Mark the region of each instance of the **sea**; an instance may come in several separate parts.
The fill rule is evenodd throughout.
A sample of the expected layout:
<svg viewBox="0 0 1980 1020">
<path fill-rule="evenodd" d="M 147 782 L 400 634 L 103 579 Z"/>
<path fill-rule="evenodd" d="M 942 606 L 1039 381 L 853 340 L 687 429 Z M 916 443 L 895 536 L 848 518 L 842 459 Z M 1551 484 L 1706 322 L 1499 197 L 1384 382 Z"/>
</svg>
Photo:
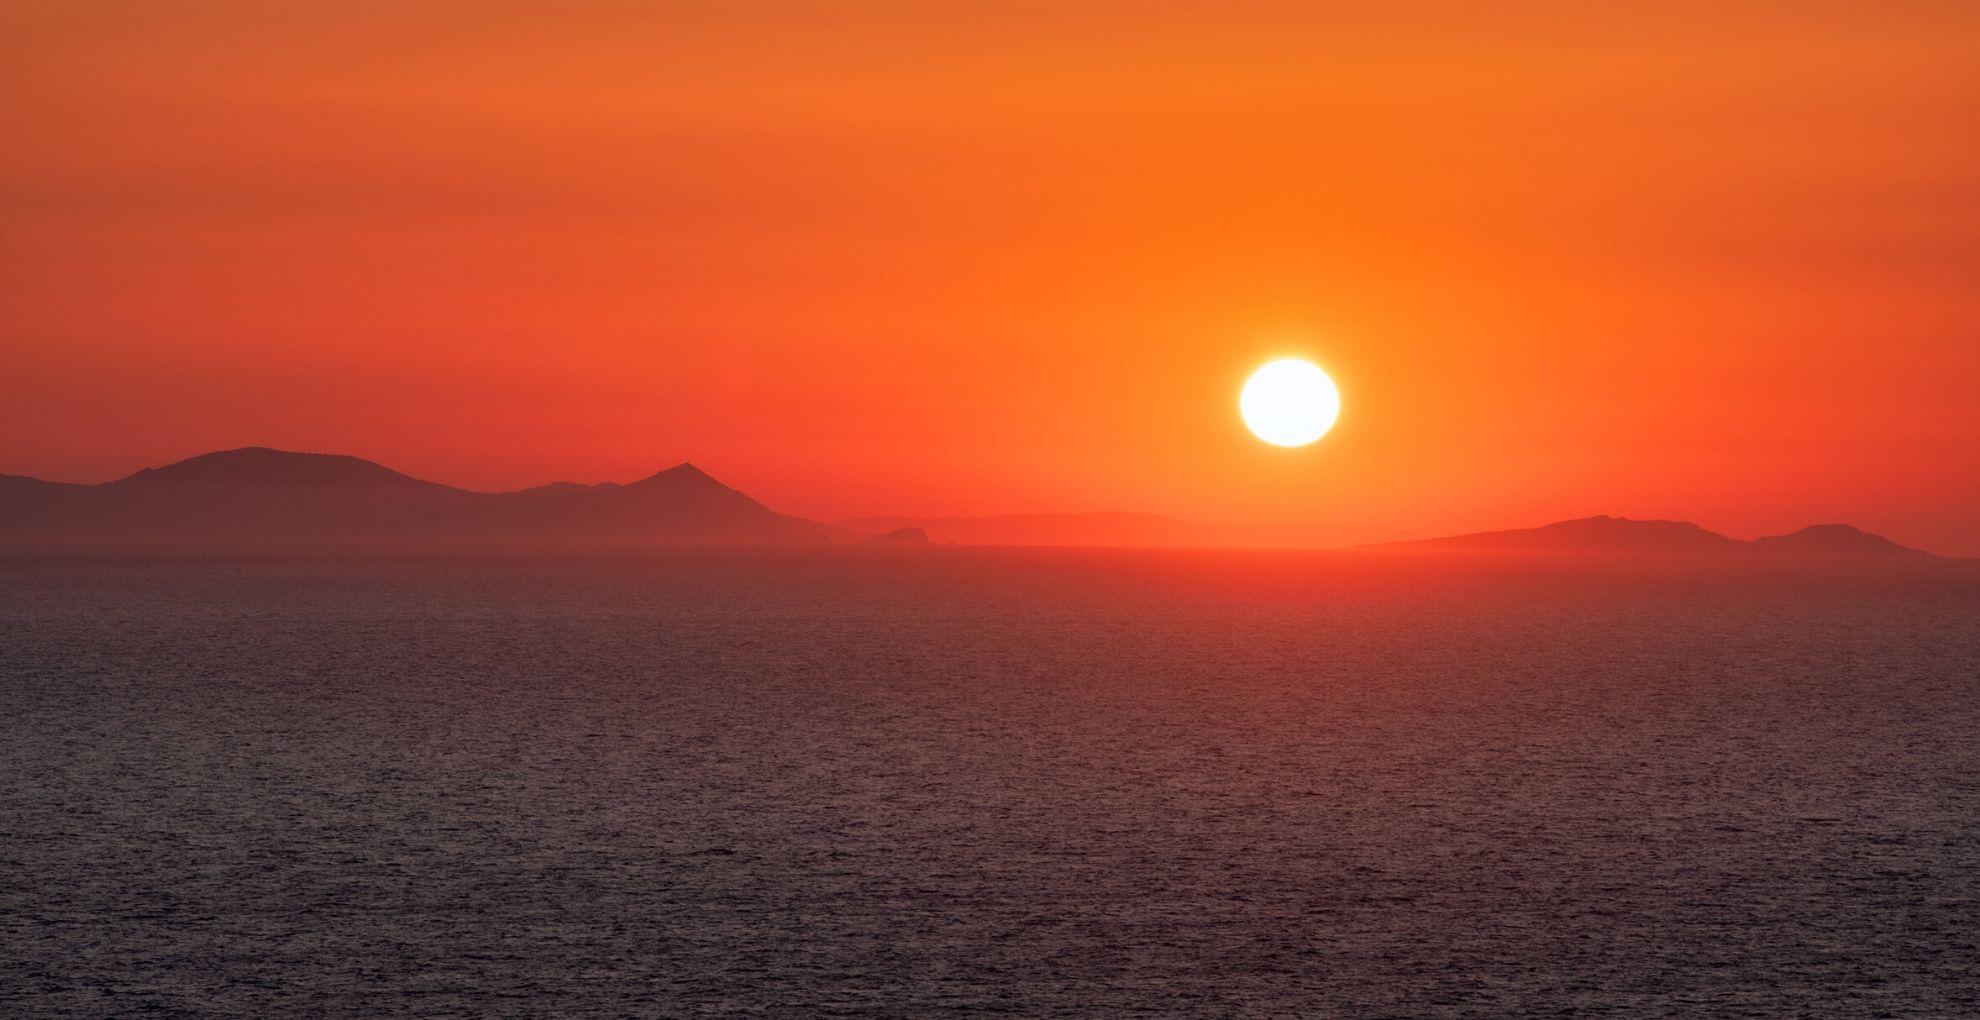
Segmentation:
<svg viewBox="0 0 1980 1020">
<path fill-rule="evenodd" d="M 1980 1017 L 1980 570 L 1970 565 L 1798 565 L 1194 550 L 870 549 L 357 552 L 289 555 L 14 551 L 0 557 L 0 1015 L 322 1017 Z"/>
</svg>

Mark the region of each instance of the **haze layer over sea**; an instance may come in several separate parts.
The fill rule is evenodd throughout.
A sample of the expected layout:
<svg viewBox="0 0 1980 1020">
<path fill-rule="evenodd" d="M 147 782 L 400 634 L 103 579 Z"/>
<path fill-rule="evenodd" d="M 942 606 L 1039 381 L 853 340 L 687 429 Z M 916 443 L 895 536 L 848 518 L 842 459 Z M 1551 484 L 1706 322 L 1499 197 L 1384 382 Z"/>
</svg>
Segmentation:
<svg viewBox="0 0 1980 1020">
<path fill-rule="evenodd" d="M 0 1014 L 97 1016 L 153 1010 L 249 1015 L 1276 1016 L 1950 1016 L 1980 1014 L 1980 570 L 1567 563 L 1229 552 L 1070 552 L 871 548 L 524 557 L 219 559 L 10 556 L 0 572 Z"/>
</svg>

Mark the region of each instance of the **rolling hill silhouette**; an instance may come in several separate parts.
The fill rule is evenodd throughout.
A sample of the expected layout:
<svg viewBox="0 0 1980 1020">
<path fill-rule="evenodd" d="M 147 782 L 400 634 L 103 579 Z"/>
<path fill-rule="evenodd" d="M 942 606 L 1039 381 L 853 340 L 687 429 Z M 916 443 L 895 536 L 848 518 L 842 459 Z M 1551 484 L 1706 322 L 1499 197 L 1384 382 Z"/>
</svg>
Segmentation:
<svg viewBox="0 0 1980 1020">
<path fill-rule="evenodd" d="M 202 455 L 95 486 L 44 482 L 19 476 L 0 476 L 0 538 L 40 540 L 234 541 L 342 541 L 651 542 L 697 544 L 825 541 L 832 533 L 824 525 L 777 513 L 685 462 L 629 485 L 558 483 L 510 493 L 480 493 L 413 478 L 360 458 L 253 447 Z"/>
<path fill-rule="evenodd" d="M 1826 557 L 1932 559 L 1933 555 L 1842 524 L 1815 525 L 1790 534 L 1743 541 L 1714 532 L 1688 522 L 1597 516 L 1553 523 L 1546 526 L 1389 543 L 1363 548 L 1397 550 L 1493 553 L 1645 555 L 1760 555 L 1776 557 Z"/>
<path fill-rule="evenodd" d="M 118 486 L 137 486 L 166 484 L 319 485 L 393 485 L 445 489 L 449 487 L 415 479 L 366 460 L 344 455 L 286 452 L 263 447 L 252 447 L 204 454 L 158 468 L 146 468 L 110 484 Z"/>
<path fill-rule="evenodd" d="M 1806 527 L 1791 534 L 1758 538 L 1752 544 L 1761 551 L 1789 555 L 1842 556 L 1915 558 L 1937 558 L 1933 554 L 1901 545 L 1881 536 L 1865 532 L 1846 524 L 1823 524 Z"/>
</svg>

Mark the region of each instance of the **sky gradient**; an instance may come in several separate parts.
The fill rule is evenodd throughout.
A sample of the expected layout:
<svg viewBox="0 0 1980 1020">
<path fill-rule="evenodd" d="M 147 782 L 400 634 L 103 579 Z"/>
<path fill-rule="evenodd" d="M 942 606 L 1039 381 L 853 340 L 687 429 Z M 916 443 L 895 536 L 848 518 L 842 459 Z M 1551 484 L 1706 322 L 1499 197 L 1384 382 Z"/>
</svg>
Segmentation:
<svg viewBox="0 0 1980 1020">
<path fill-rule="evenodd" d="M 1199 520 L 1310 525 L 1317 542 L 1483 530 L 1599 513 L 1687 519 L 1740 537 L 1844 520 L 1938 552 L 1980 556 L 1980 11 L 1967 4 L 1673 4 L 1623 15 L 1573 5 L 1218 4 L 1151 15 L 1144 5 L 984 4 L 909 15 L 897 4 L 73 4 L 0 9 L 0 472 L 93 482 L 209 450 L 254 444 L 361 455 L 418 476 L 478 489 L 636 478 L 686 459 L 781 510 L 814 518 L 1139 509 Z M 1288 354 L 1322 363 L 1343 392 L 1340 423 L 1315 447 L 1281 450 L 1252 439 L 1237 417 L 1237 388 L 1258 363 Z"/>
</svg>

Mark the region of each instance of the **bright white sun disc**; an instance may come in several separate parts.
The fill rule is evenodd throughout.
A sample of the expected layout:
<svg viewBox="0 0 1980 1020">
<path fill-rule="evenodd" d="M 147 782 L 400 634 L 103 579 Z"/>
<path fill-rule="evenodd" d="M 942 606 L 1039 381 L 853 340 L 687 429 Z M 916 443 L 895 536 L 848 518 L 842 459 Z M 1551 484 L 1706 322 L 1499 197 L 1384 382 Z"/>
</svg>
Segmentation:
<svg viewBox="0 0 1980 1020">
<path fill-rule="evenodd" d="M 1288 358 L 1270 362 L 1260 367 L 1245 384 L 1240 395 L 1240 412 L 1248 428 L 1262 441 L 1283 447 L 1305 446 L 1321 438 L 1335 423 L 1340 411 L 1339 393 L 1332 380 L 1316 365 L 1305 360 Z"/>
</svg>

